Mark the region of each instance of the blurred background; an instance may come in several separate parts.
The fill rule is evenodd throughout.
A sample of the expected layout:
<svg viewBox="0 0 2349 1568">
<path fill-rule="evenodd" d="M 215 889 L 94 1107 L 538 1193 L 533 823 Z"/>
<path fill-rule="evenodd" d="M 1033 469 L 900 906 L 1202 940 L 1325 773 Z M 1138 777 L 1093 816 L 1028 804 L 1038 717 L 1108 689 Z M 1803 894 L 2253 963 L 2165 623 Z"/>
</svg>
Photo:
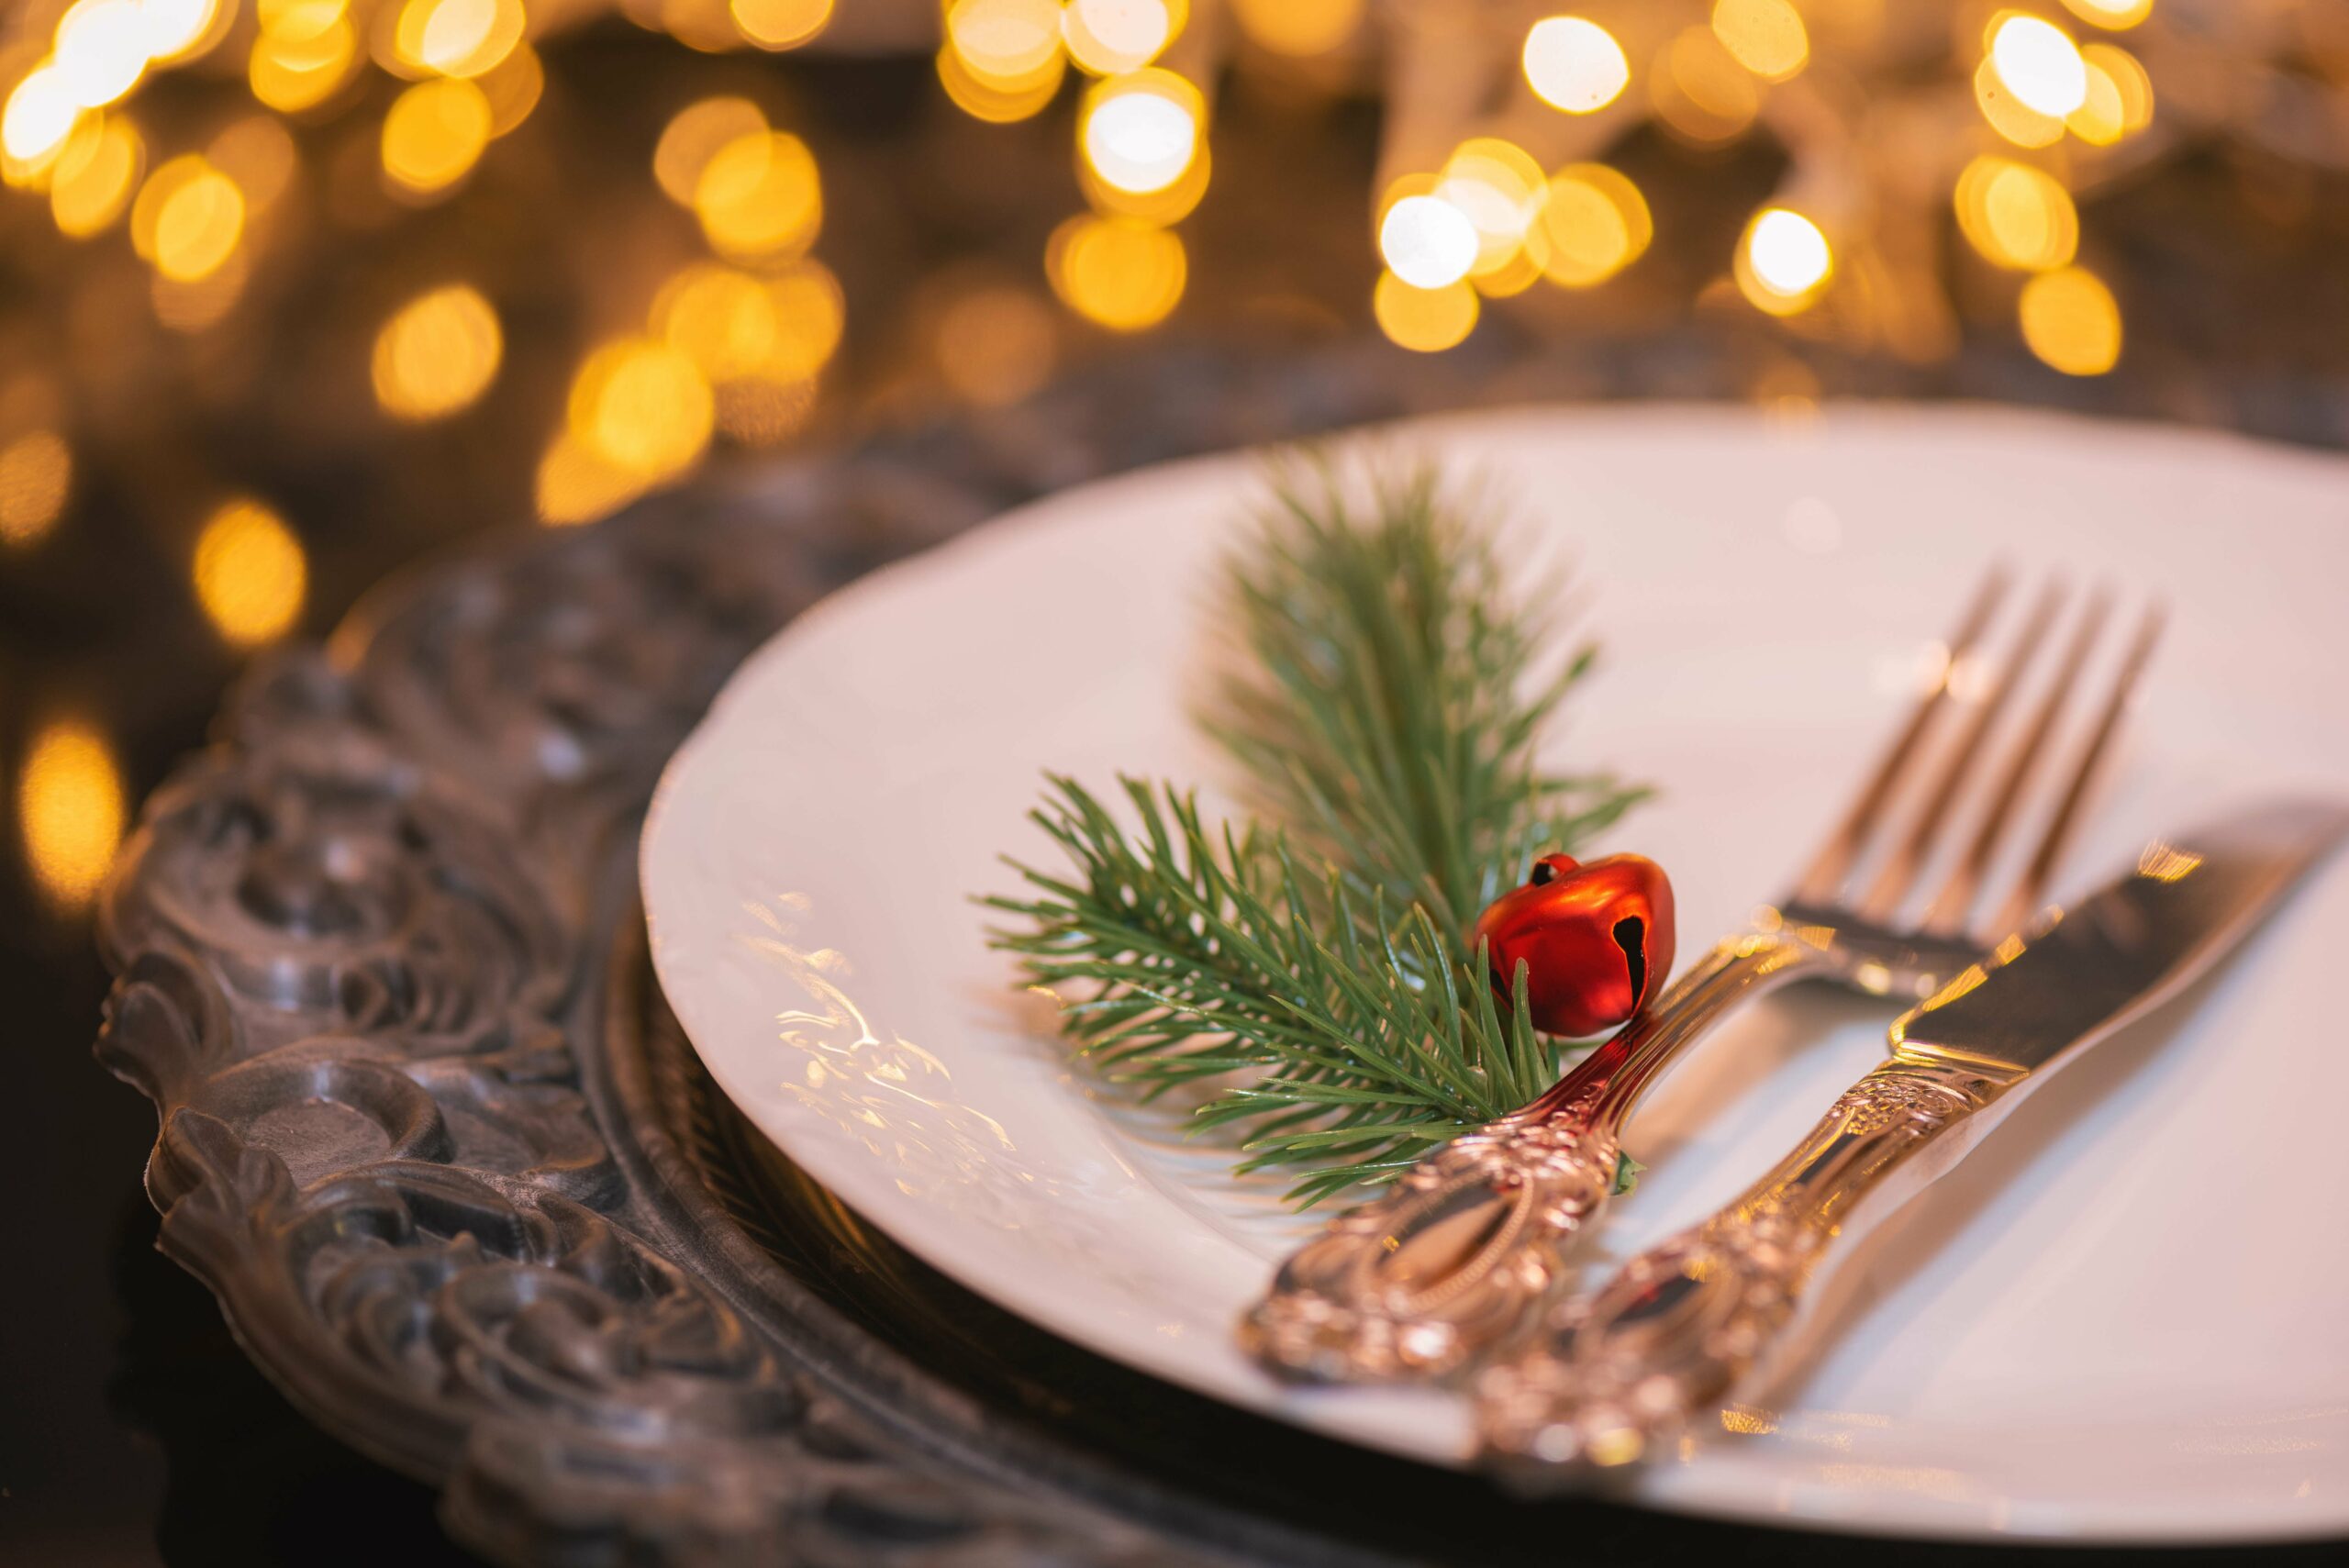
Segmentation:
<svg viewBox="0 0 2349 1568">
<path fill-rule="evenodd" d="M 10 1425 L 0 1458 L 0 1520 L 98 1556 L 146 1554 L 165 1474 L 140 1433 L 240 1427 L 267 1457 L 239 1468 L 230 1443 L 174 1484 L 324 1465 L 389 1518 L 424 1519 L 422 1502 L 313 1443 L 242 1366 L 199 1289 L 146 1254 L 153 1222 L 134 1185 L 150 1113 L 87 1060 L 103 976 L 89 941 L 91 906 L 139 798 L 202 734 L 224 684 L 256 650 L 327 631 L 362 592 L 405 562 L 480 535 L 583 525 L 676 486 L 834 462 L 886 462 L 909 487 L 892 519 L 841 522 L 849 565 L 901 552 L 1021 495 L 1143 459 L 1437 407 L 1661 395 L 1750 402 L 1797 423 L 1836 395 L 1987 398 L 2210 425 L 2318 445 L 2349 439 L 2349 0 L 1661 0 L 1560 6 L 1475 0 L 20 0 L 0 23 L 0 985 L 21 1035 L 13 1161 L 45 1189 L 8 1218 L 11 1265 L 50 1271 L 7 1337 L 6 1383 L 58 1417 Z M 268 1555 L 250 1519 L 232 1547 Z"/>
</svg>

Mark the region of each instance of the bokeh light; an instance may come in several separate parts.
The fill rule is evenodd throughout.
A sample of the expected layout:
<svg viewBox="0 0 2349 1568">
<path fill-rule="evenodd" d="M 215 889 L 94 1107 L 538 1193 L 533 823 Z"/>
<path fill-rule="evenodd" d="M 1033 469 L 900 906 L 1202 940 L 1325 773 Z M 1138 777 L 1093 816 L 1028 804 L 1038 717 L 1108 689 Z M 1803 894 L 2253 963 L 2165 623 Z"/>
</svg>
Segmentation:
<svg viewBox="0 0 2349 1568">
<path fill-rule="evenodd" d="M 521 43 L 527 21 L 519 0 L 409 0 L 399 11 L 394 27 L 392 47 L 397 61 L 412 69 L 450 77 L 476 78 L 500 64 Z"/>
<path fill-rule="evenodd" d="M 1481 286 L 1520 258 L 1527 232 L 1546 197 L 1546 183 L 1541 167 L 1525 150 L 1503 139 L 1486 137 L 1464 141 L 1447 161 L 1436 183 L 1434 195 L 1464 215 L 1474 229 L 1478 248 L 1468 275 L 1478 280 Z"/>
<path fill-rule="evenodd" d="M 763 50 L 779 50 L 795 48 L 817 37 L 831 20 L 835 0 L 730 0 L 729 10 L 738 29 L 747 40 Z"/>
<path fill-rule="evenodd" d="M 692 205 L 707 241 L 721 254 L 739 261 L 785 260 L 803 252 L 817 238 L 822 219 L 821 184 L 815 158 L 804 141 L 790 134 L 760 130 L 740 135 L 717 150 L 703 168 L 694 185 Z"/>
<path fill-rule="evenodd" d="M 2064 137 L 2065 119 L 2042 113 L 2027 106 L 2006 85 L 1998 74 L 1993 61 L 1986 54 L 1976 72 L 1973 83 L 1976 103 L 1987 122 L 1998 135 L 2019 146 L 2032 149 L 2051 147 Z"/>
<path fill-rule="evenodd" d="M 662 340 L 629 338 L 606 346 L 590 356 L 574 379 L 568 404 L 568 429 L 584 450 L 624 473 L 649 482 L 668 478 L 693 466 L 706 450 L 713 430 L 715 409 L 709 382 L 689 356 Z"/>
<path fill-rule="evenodd" d="M 1081 68 L 1096 75 L 1114 75 L 1133 72 L 1150 64 L 1179 33 L 1186 18 L 1185 0 L 1067 0 L 1062 13 L 1063 37 L 1069 55 Z"/>
<path fill-rule="evenodd" d="M 254 96 L 263 105 L 284 113 L 297 113 L 321 104 L 351 79 L 359 59 L 358 34 L 338 0 L 319 0 L 306 6 L 279 6 L 274 13 L 265 8 L 248 61 L 248 81 Z"/>
<path fill-rule="evenodd" d="M 388 180 L 399 191 L 421 195 L 442 191 L 470 172 L 491 140 L 494 117 L 487 97 L 474 82 L 462 78 L 439 78 L 416 83 L 401 92 L 386 114 L 381 139 L 382 165 Z"/>
<path fill-rule="evenodd" d="M 744 137 L 765 132 L 770 128 L 763 113 L 749 100 L 732 95 L 704 99 L 684 108 L 670 119 L 656 144 L 652 166 L 656 182 L 672 201 L 689 208 L 693 204 L 696 187 L 709 161 L 724 147 Z"/>
<path fill-rule="evenodd" d="M 1198 152 L 1205 113 L 1202 95 L 1188 81 L 1167 71 L 1150 69 L 1105 81 L 1088 94 L 1081 117 L 1080 143 L 1087 168 L 1113 191 L 1146 195 L 1174 187 L 1190 169 Z"/>
<path fill-rule="evenodd" d="M 1623 46 L 1615 41 L 1615 35 L 1586 17 L 1545 17 L 1525 31 L 1524 77 L 1544 102 L 1571 115 L 1588 115 L 1614 102 L 1631 80 L 1631 62 L 1623 58 Z"/>
<path fill-rule="evenodd" d="M 131 90 L 145 72 L 148 58 L 137 0 L 76 0 L 55 27 L 52 64 L 79 106 L 92 109 L 115 102 Z"/>
<path fill-rule="evenodd" d="M 2076 208 L 2062 184 L 2044 171 L 1992 154 L 1975 158 L 1960 174 L 1954 201 L 1961 230 L 1976 251 L 1993 263 L 2013 270 L 2042 272 L 2068 264 L 2076 250 L 2079 232 Z"/>
<path fill-rule="evenodd" d="M 73 238 L 86 238 L 103 231 L 123 215 L 138 185 L 145 162 L 144 142 L 128 119 L 112 115 L 87 139 L 77 138 L 51 170 L 50 195 L 53 220 L 61 233 Z"/>
<path fill-rule="evenodd" d="M 1801 16 L 1787 0 L 1717 0 L 1711 17 L 1711 29 L 1739 63 L 1760 77 L 1772 82 L 1787 80 L 1800 72 L 1809 59 L 1809 42 Z"/>
<path fill-rule="evenodd" d="M 101 887 L 121 840 L 125 820 L 125 792 L 119 769 L 106 740 L 92 727 L 65 720 L 44 727 L 33 740 L 19 777 L 17 806 L 27 862 L 43 894 L 57 906 L 71 910 L 86 905 Z"/>
<path fill-rule="evenodd" d="M 2025 108 L 2059 120 L 2081 106 L 2087 97 L 2087 83 L 2085 63 L 2076 44 L 2059 28 L 2038 17 L 2010 13 L 1994 22 L 1988 57 L 1998 79 Z"/>
<path fill-rule="evenodd" d="M 2126 50 L 2110 44 L 2091 43 L 2081 50 L 2087 80 L 2087 93 L 2080 107 L 2065 117 L 2065 125 L 2084 140 L 2095 145 L 2111 145 L 2148 127 L 2154 112 L 2152 83 L 2143 66 Z"/>
<path fill-rule="evenodd" d="M 1140 219 L 1115 216 L 1082 215 L 1063 223 L 1052 235 L 1046 252 L 1047 276 L 1059 297 L 1080 316 L 1114 331 L 1141 331 L 1163 321 L 1180 301 L 1187 280 L 1188 261 L 1181 238 L 1169 229 Z"/>
<path fill-rule="evenodd" d="M 2084 268 L 2074 266 L 2043 273 L 2026 283 L 2019 301 L 2020 326 L 2026 345 L 2043 362 L 2069 376 L 2091 376 L 2105 373 L 2116 365 L 2122 350 L 2122 323 L 2117 301 L 2104 283 Z"/>
<path fill-rule="evenodd" d="M 0 114 L 0 155 L 5 155 L 10 182 L 20 183 L 43 170 L 63 147 L 81 117 L 82 108 L 63 74 L 46 63 L 31 71 L 13 87 Z"/>
<path fill-rule="evenodd" d="M 944 18 L 948 50 L 979 82 L 1008 91 L 1054 68 L 1063 56 L 1061 8 L 1055 0 L 952 0 Z"/>
<path fill-rule="evenodd" d="M 1654 236 L 1650 210 L 1635 184 L 1616 170 L 1599 163 L 1568 165 L 1551 178 L 1536 227 L 1542 241 L 1536 251 L 1543 276 L 1564 287 L 1590 288 L 1612 277 L 1644 252 Z"/>
<path fill-rule="evenodd" d="M 283 121 L 273 114 L 254 113 L 232 121 L 216 135 L 204 151 L 212 163 L 237 184 L 251 215 L 264 212 L 285 192 L 298 168 L 298 152 Z"/>
<path fill-rule="evenodd" d="M 1389 269 L 1407 284 L 1424 290 L 1439 289 L 1464 279 L 1478 260 L 1481 240 L 1476 228 L 1458 206 L 1436 195 L 1413 195 L 1401 197 L 1388 207 L 1379 228 L 1379 249 Z"/>
<path fill-rule="evenodd" d="M 607 515 L 645 493 L 650 482 L 600 457 L 587 444 L 567 430 L 553 442 L 537 468 L 534 500 L 540 520 L 551 526 L 576 526 Z"/>
<path fill-rule="evenodd" d="M 1450 349 L 1466 339 L 1476 326 L 1481 307 L 1477 292 L 1464 281 L 1431 289 L 1415 287 L 1390 271 L 1382 272 L 1373 293 L 1374 316 L 1386 337 L 1402 348 L 1420 352 L 1436 352 Z"/>
<path fill-rule="evenodd" d="M 228 263 L 241 236 L 247 212 L 243 194 L 236 183 L 201 154 L 190 153 L 169 161 L 150 175 L 132 206 L 131 230 L 135 251 L 152 264 L 161 277 L 180 284 L 206 278 Z"/>
<path fill-rule="evenodd" d="M 191 573 L 198 602 L 223 639 L 235 647 L 252 646 L 277 639 L 292 628 L 300 615 L 306 589 L 307 569 L 303 549 L 283 519 L 260 502 L 247 498 L 226 503 L 208 518 L 197 538 Z"/>
<path fill-rule="evenodd" d="M 1737 250 L 1733 272 L 1742 292 L 1754 306 L 1773 315 L 1790 315 L 1808 307 L 1825 287 L 1832 273 L 1833 253 L 1823 231 L 1810 218 L 1785 207 L 1774 206 L 1760 211 L 1749 225 Z"/>
<path fill-rule="evenodd" d="M 503 354 L 503 339 L 498 318 L 489 302 L 470 284 L 451 284 L 429 291 L 405 305 L 384 323 L 375 339 L 371 364 L 373 387 L 378 405 L 395 418 L 410 421 L 435 420 L 476 402 L 495 376 Z"/>
<path fill-rule="evenodd" d="M 1686 141 L 1700 146 L 1721 143 L 1742 134 L 1753 123 L 1760 109 L 1760 87 L 1753 75 L 1742 66 L 1710 28 L 1687 27 L 1657 54 L 1649 80 L 1649 93 L 1655 110 L 1668 129 Z"/>
<path fill-rule="evenodd" d="M 941 376 L 952 389 L 975 406 L 993 408 L 1016 403 L 1040 388 L 1051 374 L 1057 349 L 1057 328 L 1049 305 L 1029 290 L 1007 284 L 988 284 L 963 290 L 941 311 L 934 347 Z"/>
<path fill-rule="evenodd" d="M 2132 28 L 2146 19 L 2154 8 L 2154 0 L 2062 0 L 2065 8 L 2083 20 L 2104 28 L 2118 30 Z"/>
<path fill-rule="evenodd" d="M 1339 49 L 1355 36 L 1363 20 L 1365 0 L 1230 0 L 1231 9 L 1247 39 L 1275 55 L 1301 59 L 1322 56 Z"/>
<path fill-rule="evenodd" d="M 63 510 L 71 490 L 73 461 L 67 442 L 53 430 L 36 428 L 0 444 L 0 546 L 26 548 L 47 537 Z"/>
</svg>

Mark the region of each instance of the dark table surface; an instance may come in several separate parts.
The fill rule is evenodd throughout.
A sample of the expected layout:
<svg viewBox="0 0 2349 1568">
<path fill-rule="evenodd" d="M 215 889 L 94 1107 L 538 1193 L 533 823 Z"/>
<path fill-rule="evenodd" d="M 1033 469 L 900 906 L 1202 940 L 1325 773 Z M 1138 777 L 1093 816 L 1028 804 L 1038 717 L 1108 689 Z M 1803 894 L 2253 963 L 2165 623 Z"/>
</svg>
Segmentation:
<svg viewBox="0 0 2349 1568">
<path fill-rule="evenodd" d="M 339 1558 L 415 1564 L 462 1559 L 440 1534 L 428 1490 L 384 1473 L 308 1426 L 250 1369 L 205 1290 L 158 1254 L 139 1171 L 155 1129 L 148 1103 L 96 1068 L 89 1050 L 106 985 L 85 896 L 61 895 L 26 853 L 17 784 L 38 736 L 63 718 L 103 735 L 129 806 L 197 744 L 243 652 L 224 645 L 188 593 L 187 550 L 205 497 L 242 490 L 267 496 L 295 526 L 309 567 L 297 635 L 327 630 L 366 586 L 417 555 L 529 522 L 536 458 L 562 417 L 565 375 L 597 333 L 591 296 L 650 287 L 684 241 L 645 174 L 646 154 L 675 106 L 712 92 L 746 91 L 789 117 L 826 160 L 832 210 L 821 251 L 845 284 L 851 330 L 797 448 L 811 452 L 879 441 L 974 496 L 1001 499 L 1167 452 L 1441 406 L 1538 398 L 1710 396 L 1808 405 L 1834 395 L 1995 398 L 2222 426 L 2311 444 L 2349 442 L 2349 185 L 2219 146 L 2188 153 L 2087 210 L 2132 326 L 2128 355 L 2112 376 L 2072 382 L 2032 361 L 1995 311 L 1949 357 L 1917 364 L 1692 302 L 1776 168 L 1766 147 L 1697 157 L 1642 132 L 1621 150 L 1671 239 L 1580 317 L 1492 316 L 1462 350 L 1423 360 L 1381 342 L 1365 323 L 1372 260 L 1361 234 L 1376 120 L 1363 103 L 1297 104 L 1235 87 L 1219 105 L 1215 188 L 1193 222 L 1191 289 L 1170 326 L 1141 342 L 1058 321 L 1034 398 L 983 411 L 910 334 L 944 276 L 986 279 L 1045 303 L 1037 260 L 1052 226 L 1077 205 L 1066 158 L 1069 106 L 984 134 L 941 113 L 927 61 L 710 59 L 615 28 L 563 41 L 545 106 L 502 171 L 394 228 L 311 232 L 294 261 L 211 334 L 130 331 L 98 356 L 61 324 L 138 266 L 120 237 L 72 247 L 0 195 L 0 365 L 49 389 L 77 456 L 72 499 L 38 548 L 0 550 L 0 1015 L 11 1024 L 0 1149 L 0 1560 L 57 1563 L 311 1562 L 323 1524 L 364 1517 Z M 454 256 L 504 309 L 507 364 L 478 409 L 442 426 L 392 428 L 318 344 L 364 339 L 384 300 L 446 274 Z M 1811 1537 L 1712 1530 L 1704 1539 L 1757 1559 L 1816 1554 Z M 160 128 L 217 117 L 204 88 L 167 83 L 152 111 Z M 1595 1555 L 1644 1562 L 1691 1538 L 1624 1528 Z M 329 128 L 300 132 L 305 180 L 330 187 Z M 258 352 L 263 373 L 223 374 L 237 350 Z M 1276 214 L 1282 245 L 1252 243 Z M 2277 1560 L 2338 1560 L 2316 1547 Z"/>
</svg>

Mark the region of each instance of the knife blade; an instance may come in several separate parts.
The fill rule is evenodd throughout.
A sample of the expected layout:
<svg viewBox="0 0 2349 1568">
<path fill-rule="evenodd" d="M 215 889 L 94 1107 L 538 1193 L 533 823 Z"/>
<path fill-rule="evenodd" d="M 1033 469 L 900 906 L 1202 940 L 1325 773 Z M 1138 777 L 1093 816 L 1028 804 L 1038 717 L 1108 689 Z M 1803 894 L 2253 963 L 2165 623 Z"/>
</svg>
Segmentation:
<svg viewBox="0 0 2349 1568">
<path fill-rule="evenodd" d="M 1718 1214 L 1636 1257 L 1598 1291 L 1561 1307 L 1518 1353 L 1487 1370 L 1476 1389 L 1486 1459 L 1512 1478 L 1539 1486 L 1585 1468 L 1630 1464 L 1808 1350 L 1801 1331 L 1854 1242 L 1957 1162 L 2032 1089 L 2095 1044 L 2172 997 L 2237 946 L 2295 884 L 2349 833 L 2349 805 L 2327 799 L 2280 800 L 2147 846 L 2131 873 L 2013 937 L 1891 1027 L 1891 1056 L 1842 1095 L 1809 1135 L 1762 1180 Z"/>
</svg>

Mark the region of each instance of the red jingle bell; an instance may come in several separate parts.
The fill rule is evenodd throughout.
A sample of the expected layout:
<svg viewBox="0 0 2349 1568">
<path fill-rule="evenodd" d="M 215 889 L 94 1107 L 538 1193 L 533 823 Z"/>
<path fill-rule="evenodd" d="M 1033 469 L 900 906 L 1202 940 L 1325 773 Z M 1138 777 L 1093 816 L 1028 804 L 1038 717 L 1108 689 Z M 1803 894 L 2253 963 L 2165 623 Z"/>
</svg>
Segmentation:
<svg viewBox="0 0 2349 1568">
<path fill-rule="evenodd" d="M 1505 1005 L 1512 995 L 1515 972 L 1524 963 L 1531 1020 L 1543 1033 L 1570 1037 L 1595 1036 L 1630 1018 L 1670 973 L 1675 947 L 1675 906 L 1670 883 L 1660 866 L 1643 856 L 1621 853 L 1582 864 L 1563 853 L 1536 860 L 1527 883 L 1497 899 L 1478 918 L 1475 936 L 1487 944 L 1493 984 Z"/>
</svg>

